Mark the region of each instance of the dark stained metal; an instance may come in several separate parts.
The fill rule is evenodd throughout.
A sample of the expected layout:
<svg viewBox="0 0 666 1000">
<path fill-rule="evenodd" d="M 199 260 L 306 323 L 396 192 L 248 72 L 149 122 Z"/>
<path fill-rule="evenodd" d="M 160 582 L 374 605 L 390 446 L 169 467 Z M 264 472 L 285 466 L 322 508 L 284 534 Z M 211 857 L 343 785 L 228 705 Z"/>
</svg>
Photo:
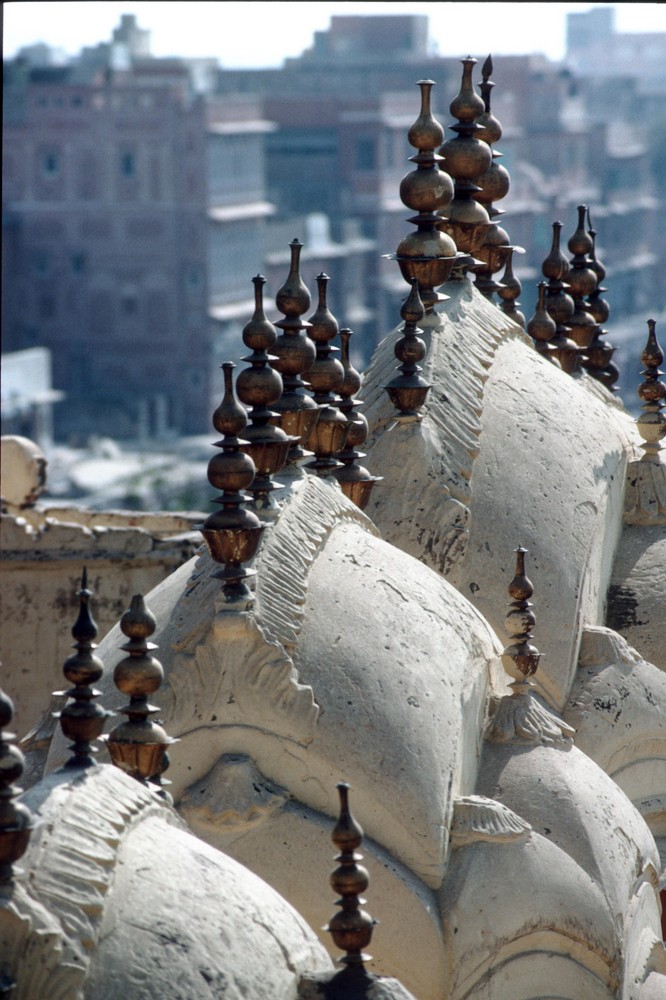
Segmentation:
<svg viewBox="0 0 666 1000">
<path fill-rule="evenodd" d="M 660 367 L 664 360 L 664 353 L 657 339 L 656 332 L 656 322 L 650 318 L 648 322 L 648 339 L 640 358 L 645 368 L 641 373 L 645 378 L 638 388 L 638 394 L 642 402 L 642 411 L 637 420 L 637 428 L 645 443 L 641 445 L 644 451 L 641 461 L 659 463 L 660 442 L 666 435 L 666 414 L 662 411 L 666 400 L 666 385 L 660 380 L 663 373 Z"/>
<path fill-rule="evenodd" d="M 246 600 L 252 596 L 246 581 L 255 571 L 241 566 L 253 558 L 265 527 L 256 515 L 243 506 L 245 498 L 243 492 L 252 482 L 255 472 L 254 462 L 240 448 L 248 443 L 238 436 L 247 425 L 247 414 L 235 397 L 232 375 L 235 365 L 229 361 L 221 365 L 224 373 L 225 391 L 223 400 L 213 415 L 213 423 L 216 430 L 225 436 L 214 445 L 222 450 L 209 461 L 208 478 L 212 486 L 224 492 L 214 500 L 223 508 L 208 516 L 201 530 L 211 555 L 216 562 L 224 564 L 214 575 L 223 581 L 223 591 L 227 602 Z"/>
<path fill-rule="evenodd" d="M 146 606 L 142 595 L 134 595 L 129 609 L 120 618 L 120 629 L 129 640 L 120 648 L 129 654 L 117 664 L 114 670 L 114 682 L 119 691 L 129 697 L 129 703 L 116 711 L 127 716 L 127 721 L 115 727 L 107 737 L 107 746 L 113 764 L 144 784 L 149 781 L 161 787 L 164 783 L 161 776 L 167 769 L 169 764 L 167 749 L 174 742 L 157 722 L 149 719 L 160 710 L 147 699 L 158 690 L 164 678 L 164 672 L 161 663 L 151 655 L 156 645 L 148 640 L 156 629 L 156 620 Z"/>
<path fill-rule="evenodd" d="M 550 358 L 558 364 L 567 374 L 572 374 L 576 367 L 578 355 L 577 345 L 569 336 L 569 322 L 574 312 L 574 301 L 568 293 L 569 286 L 566 282 L 569 274 L 569 264 L 560 246 L 562 223 L 557 221 L 552 224 L 553 234 L 551 248 L 542 265 L 542 274 L 549 280 L 545 303 L 547 311 L 556 324 L 555 334 L 550 341 L 551 353 Z"/>
<path fill-rule="evenodd" d="M 16 735 L 6 730 L 13 720 L 14 706 L 10 698 L 0 688 L 0 900 L 10 891 L 13 877 L 20 872 L 15 866 L 27 849 L 32 828 L 34 824 L 31 812 L 25 805 L 16 801 L 22 790 L 17 784 L 23 774 L 25 763 L 23 755 L 15 744 Z M 11 983 L 6 980 L 6 989 Z M 0 974 L 0 985 L 3 980 Z"/>
<path fill-rule="evenodd" d="M 425 313 L 419 294 L 417 278 L 412 278 L 412 291 L 403 304 L 401 311 L 401 315 L 405 322 L 402 332 L 394 347 L 395 356 L 401 363 L 399 367 L 400 375 L 397 375 L 384 387 L 401 417 L 420 418 L 419 410 L 424 403 L 431 386 L 419 373 L 423 370 L 418 363 L 424 359 L 426 352 L 426 345 L 419 335 L 423 332 L 418 326 Z"/>
<path fill-rule="evenodd" d="M 479 136 L 483 129 L 476 121 L 485 111 L 484 102 L 475 92 L 471 73 L 478 60 L 468 57 L 462 60 L 463 70 L 460 91 L 450 105 L 450 112 L 459 121 L 449 128 L 457 135 L 446 141 L 439 150 L 443 158 L 443 165 L 454 181 L 454 197 L 449 207 L 442 212 L 441 230 L 451 236 L 458 250 L 474 256 L 485 240 L 486 234 L 491 225 L 489 214 L 485 208 L 474 196 L 480 191 L 478 181 L 490 168 L 492 157 L 490 147 Z"/>
<path fill-rule="evenodd" d="M 242 336 L 245 346 L 252 350 L 252 354 L 242 359 L 251 366 L 240 372 L 236 381 L 236 391 L 239 399 L 249 410 L 249 424 L 243 431 L 247 443 L 240 446 L 241 451 L 251 458 L 255 466 L 255 477 L 247 488 L 254 498 L 254 506 L 257 511 L 274 511 L 278 508 L 273 497 L 274 491 L 284 488 L 271 477 L 285 466 L 292 438 L 273 422 L 279 415 L 271 407 L 279 400 L 283 390 L 283 383 L 279 372 L 273 369 L 270 362 L 276 359 L 271 352 L 277 340 L 277 330 L 265 315 L 263 304 L 263 288 L 267 279 L 259 274 L 253 278 L 255 301 L 255 312 L 244 328 Z"/>
<path fill-rule="evenodd" d="M 66 695 L 69 700 L 61 712 L 55 713 L 65 737 L 74 741 L 69 747 L 74 753 L 64 766 L 70 768 L 84 768 L 96 765 L 94 755 L 98 749 L 92 743 L 101 736 L 107 718 L 114 715 L 95 702 L 102 693 L 92 686 L 103 674 L 103 662 L 92 652 L 96 647 L 97 626 L 90 611 L 89 602 L 92 593 L 87 584 L 87 571 L 84 567 L 78 596 L 80 601 L 79 615 L 71 631 L 76 652 L 65 661 L 63 672 L 68 682 L 74 686 L 66 691 L 54 692 L 59 696 Z"/>
<path fill-rule="evenodd" d="M 587 351 L 587 360 L 584 365 L 588 373 L 612 392 L 616 392 L 615 385 L 619 377 L 619 371 L 612 359 L 615 350 L 609 342 L 603 339 L 608 333 L 602 328 L 611 313 L 608 303 L 601 295 L 607 290 L 602 286 L 606 273 L 605 269 L 598 259 L 596 248 L 596 231 L 592 227 L 588 208 L 587 217 L 589 227 L 588 232 L 592 242 L 592 249 L 590 253 L 590 266 L 596 276 L 597 285 L 588 298 L 588 309 L 594 320 L 595 324 L 593 336 Z"/>
<path fill-rule="evenodd" d="M 366 901 L 360 897 L 368 886 L 369 880 L 367 870 L 358 864 L 363 855 L 356 853 L 362 842 L 363 831 L 350 812 L 348 798 L 350 787 L 347 783 L 338 783 L 340 805 L 339 817 L 332 833 L 332 840 L 339 852 L 336 858 L 338 866 L 330 876 L 330 885 L 340 898 L 335 902 L 342 909 L 331 918 L 326 928 L 331 934 L 335 945 L 346 953 L 337 961 L 348 967 L 362 967 L 364 963 L 372 959 L 363 951 L 369 945 L 376 921 L 360 907 Z"/>
<path fill-rule="evenodd" d="M 574 303 L 574 311 L 568 322 L 570 336 L 578 346 L 578 357 L 576 367 L 579 370 L 586 366 L 587 352 L 593 338 L 596 324 L 586 300 L 594 291 L 597 285 L 597 277 L 591 266 L 590 255 L 593 249 L 593 242 L 585 227 L 587 205 L 579 205 L 577 209 L 578 215 L 578 226 L 568 241 L 568 248 L 573 255 L 567 279 Z"/>
<path fill-rule="evenodd" d="M 534 341 L 537 352 L 560 367 L 559 361 L 555 356 L 552 341 L 556 333 L 556 322 L 547 311 L 545 303 L 548 284 L 545 280 L 538 283 L 538 299 L 535 311 L 527 325 L 527 332 Z"/>
<path fill-rule="evenodd" d="M 361 385 L 361 376 L 351 363 L 349 348 L 352 331 L 346 327 L 340 330 L 341 348 L 341 360 L 344 374 L 343 381 L 338 390 L 341 399 L 340 409 L 350 423 L 345 446 L 338 456 L 341 465 L 333 474 L 339 483 L 343 493 L 363 511 L 367 506 L 374 484 L 384 478 L 371 475 L 358 461 L 366 455 L 357 449 L 366 441 L 369 430 L 367 418 L 357 409 L 363 404 L 354 398 Z"/>
<path fill-rule="evenodd" d="M 506 315 L 525 330 L 525 316 L 517 307 L 521 304 L 517 301 L 522 291 L 522 284 L 515 275 L 513 269 L 513 256 L 515 252 L 520 252 L 521 248 L 510 246 L 506 248 L 505 268 L 498 288 L 497 294 L 501 301 L 501 309 Z"/>
<path fill-rule="evenodd" d="M 336 457 L 345 445 L 350 425 L 346 416 L 339 407 L 340 398 L 337 394 L 345 375 L 342 363 L 334 356 L 340 350 L 330 342 L 338 336 L 339 325 L 327 306 L 327 291 L 329 276 L 322 272 L 316 278 L 318 289 L 318 307 L 310 318 L 308 334 L 316 346 L 316 360 L 305 376 L 305 380 L 313 391 L 315 403 L 319 406 L 318 417 L 306 441 L 306 447 L 314 453 L 315 459 L 305 465 L 305 470 L 321 476 L 328 476 L 342 464 Z"/>
<path fill-rule="evenodd" d="M 533 629 L 536 623 L 530 599 L 533 594 L 533 586 L 525 573 L 525 557 L 527 550 L 519 546 L 516 550 L 516 567 L 515 574 L 508 587 L 509 594 L 512 599 L 505 621 L 505 628 L 512 641 L 503 651 L 502 659 L 505 669 L 513 678 L 520 681 L 528 679 L 536 672 L 540 657 L 539 651 L 531 642 Z"/>
<path fill-rule="evenodd" d="M 287 459 L 288 464 L 295 464 L 307 455 L 303 445 L 308 438 L 318 417 L 318 407 L 308 392 L 301 376 L 312 367 L 316 357 L 316 347 L 306 334 L 310 324 L 301 318 L 311 305 L 311 296 L 300 275 L 300 255 L 303 245 L 297 238 L 290 243 L 291 260 L 289 273 L 286 280 L 277 293 L 276 306 L 285 317 L 274 325 L 283 332 L 277 338 L 273 350 L 276 359 L 270 363 L 283 378 L 283 393 L 272 407 L 279 415 L 273 419 L 292 440 Z"/>
</svg>

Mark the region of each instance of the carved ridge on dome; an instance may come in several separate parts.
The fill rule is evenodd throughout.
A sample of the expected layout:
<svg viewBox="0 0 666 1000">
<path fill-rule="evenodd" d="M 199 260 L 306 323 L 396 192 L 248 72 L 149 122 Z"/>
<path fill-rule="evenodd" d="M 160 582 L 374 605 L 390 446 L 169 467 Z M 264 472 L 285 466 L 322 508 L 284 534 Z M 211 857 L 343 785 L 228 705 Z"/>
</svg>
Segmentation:
<svg viewBox="0 0 666 1000">
<path fill-rule="evenodd" d="M 295 646 L 301 629 L 307 592 L 307 578 L 311 567 L 333 529 L 342 522 L 357 524 L 371 534 L 379 536 L 378 530 L 361 510 L 345 497 L 337 485 L 324 482 L 313 476 L 308 476 L 293 494 L 274 527 L 265 539 L 255 565 L 257 571 L 256 600 L 252 613 L 258 627 L 269 642 L 277 642 L 289 651 Z"/>
<path fill-rule="evenodd" d="M 458 292 L 458 283 L 448 283 L 452 294 L 441 313 L 426 317 L 422 324 L 427 350 L 423 374 L 433 386 L 423 408 L 422 426 L 430 443 L 430 461 L 433 468 L 437 467 L 453 497 L 467 506 L 471 500 L 470 482 L 474 460 L 478 453 L 485 385 L 498 347 L 505 341 L 513 339 L 528 341 L 522 330 L 498 309 L 463 286 Z M 366 412 L 371 428 L 368 446 L 395 422 L 395 414 L 382 387 L 390 379 L 394 365 L 393 345 L 400 331 L 396 330 L 385 338 L 374 353 L 365 377 Z M 465 336 L 461 337 L 458 322 L 465 320 Z"/>
<path fill-rule="evenodd" d="M 3 964 L 10 977 L 17 975 L 17 997 L 48 997 L 52 1000 L 69 1000 L 73 997 L 79 997 L 83 986 L 85 969 L 73 958 L 61 925 L 38 900 L 31 896 L 21 883 L 16 881 L 9 899 L 3 899 L 0 908 L 0 936 L 5 957 L 10 956 L 10 965 Z"/>
<path fill-rule="evenodd" d="M 454 810 L 450 834 L 452 848 L 456 848 L 480 841 L 500 843 L 504 843 L 528 839 L 533 827 L 525 820 L 505 805 L 493 799 L 478 795 L 459 797 L 454 802 Z"/>
<path fill-rule="evenodd" d="M 123 836 L 129 828 L 153 814 L 161 814 L 178 827 L 183 823 L 155 794 L 109 765 L 79 774 L 72 781 L 66 771 L 56 772 L 50 785 L 47 800 L 52 804 L 46 817 L 39 815 L 29 848 L 30 892 L 38 904 L 47 907 L 52 920 L 60 925 L 62 938 L 71 957 L 59 963 L 64 975 L 60 994 L 50 978 L 47 992 L 31 994 L 53 998 L 77 996 L 86 976 L 102 922 L 106 897 L 112 885 L 115 863 Z M 58 951 L 59 943 L 53 942 L 49 947 Z M 78 984 L 75 993 L 71 991 L 74 983 Z M 100 788 L 100 776 L 105 785 Z"/>
<path fill-rule="evenodd" d="M 560 745 L 568 747 L 573 744 L 574 728 L 562 720 L 550 709 L 539 700 L 526 682 L 516 682 L 511 685 L 513 693 L 496 700 L 491 708 L 490 716 L 484 736 L 487 741 L 493 743 L 509 743 L 529 745 Z"/>
</svg>

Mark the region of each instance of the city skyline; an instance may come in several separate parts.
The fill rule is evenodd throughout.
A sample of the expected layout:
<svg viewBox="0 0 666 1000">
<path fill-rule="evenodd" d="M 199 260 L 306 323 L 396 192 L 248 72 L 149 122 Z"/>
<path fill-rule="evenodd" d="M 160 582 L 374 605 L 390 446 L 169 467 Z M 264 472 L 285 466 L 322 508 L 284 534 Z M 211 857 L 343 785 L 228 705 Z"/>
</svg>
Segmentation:
<svg viewBox="0 0 666 1000">
<path fill-rule="evenodd" d="M 286 2 L 177 2 L 116 2 L 112 0 L 47 3 L 18 1 L 3 4 L 3 58 L 12 58 L 21 47 L 43 42 L 73 57 L 81 48 L 108 41 L 123 14 L 135 14 L 140 27 L 151 31 L 151 51 L 154 56 L 214 57 L 226 68 L 278 67 L 287 58 L 298 56 L 311 46 L 315 31 L 327 30 L 332 15 L 428 14 L 433 48 L 441 56 L 462 56 L 471 48 L 477 54 L 491 51 L 497 54 L 542 53 L 555 61 L 564 57 L 567 13 L 614 6 L 617 31 L 666 31 L 666 3 L 591 4 L 587 3 L 501 3 L 450 2 L 446 3 L 394 2 L 326 2 L 315 5 Z M 187 10 L 187 30 L 183 31 L 182 14 Z"/>
</svg>

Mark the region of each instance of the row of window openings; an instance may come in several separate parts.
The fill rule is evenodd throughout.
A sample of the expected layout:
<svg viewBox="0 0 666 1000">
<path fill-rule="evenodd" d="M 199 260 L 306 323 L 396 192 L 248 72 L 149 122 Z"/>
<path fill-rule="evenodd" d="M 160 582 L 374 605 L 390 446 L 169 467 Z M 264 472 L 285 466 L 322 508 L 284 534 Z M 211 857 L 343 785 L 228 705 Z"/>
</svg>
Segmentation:
<svg viewBox="0 0 666 1000">
<path fill-rule="evenodd" d="M 51 264 L 51 260 L 48 254 L 44 253 L 37 253 L 33 259 L 34 271 L 37 276 L 42 277 L 48 276 Z M 86 272 L 87 266 L 87 258 L 85 253 L 80 252 L 76 252 L 70 255 L 70 268 L 73 273 L 78 274 L 82 274 Z M 198 288 L 201 278 L 201 270 L 199 266 L 193 264 L 188 266 L 185 272 L 186 285 L 191 288 Z M 130 305 L 125 311 L 129 314 L 135 310 Z"/>
<path fill-rule="evenodd" d="M 150 109 L 155 106 L 155 97 L 151 94 L 143 94 L 129 98 L 123 96 L 115 95 L 108 101 L 100 94 L 94 94 L 89 102 L 96 109 L 104 108 L 108 102 L 116 110 L 123 108 L 135 108 Z M 76 94 L 68 100 L 62 96 L 48 97 L 41 95 L 35 98 L 34 105 L 42 108 L 51 106 L 53 107 L 64 108 L 68 103 L 70 107 L 81 108 L 87 103 L 82 95 Z"/>
<path fill-rule="evenodd" d="M 122 176 L 129 177 L 135 176 L 136 170 L 136 162 L 135 153 L 127 152 L 121 154 L 119 161 L 119 171 Z M 57 153 L 48 153 L 44 155 L 42 162 L 44 174 L 49 177 L 56 177 L 60 172 L 60 159 Z"/>
</svg>

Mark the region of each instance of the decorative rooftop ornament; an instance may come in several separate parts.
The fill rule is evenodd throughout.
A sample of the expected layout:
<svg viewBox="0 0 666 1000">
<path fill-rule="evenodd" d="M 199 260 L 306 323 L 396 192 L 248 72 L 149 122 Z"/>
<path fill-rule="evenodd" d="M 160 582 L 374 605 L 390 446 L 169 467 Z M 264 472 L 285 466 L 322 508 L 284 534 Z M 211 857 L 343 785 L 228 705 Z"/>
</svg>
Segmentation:
<svg viewBox="0 0 666 1000">
<path fill-rule="evenodd" d="M 505 670 L 514 679 L 511 685 L 512 694 L 500 699 L 486 733 L 486 738 L 492 742 L 507 742 L 532 744 L 543 743 L 570 743 L 574 730 L 560 719 L 536 698 L 531 679 L 537 670 L 541 654 L 532 642 L 536 620 L 530 599 L 533 594 L 533 585 L 525 573 L 525 557 L 527 550 L 520 546 L 516 550 L 516 570 L 508 589 L 512 599 L 505 621 L 505 628 L 511 640 L 502 652 L 502 662 Z"/>
<path fill-rule="evenodd" d="M 120 629 L 129 640 L 120 648 L 129 654 L 117 664 L 114 671 L 114 682 L 118 690 L 129 697 L 129 702 L 117 711 L 127 716 L 127 721 L 114 728 L 107 738 L 107 745 L 113 765 L 145 784 L 149 781 L 159 786 L 163 784 L 161 776 L 169 765 L 167 749 L 173 741 L 158 723 L 148 718 L 160 710 L 148 702 L 148 697 L 158 690 L 164 678 L 162 664 L 150 654 L 157 646 L 147 640 L 156 629 L 156 620 L 145 604 L 141 594 L 133 596 L 129 609 L 120 618 Z"/>
<path fill-rule="evenodd" d="M 368 423 L 366 417 L 361 413 L 354 411 L 363 404 L 354 398 L 361 385 L 361 377 L 350 361 L 349 344 L 352 332 L 349 328 L 340 329 L 341 349 L 341 358 L 344 374 L 343 381 L 338 391 L 341 398 L 340 409 L 350 424 L 345 446 L 338 456 L 341 465 L 333 474 L 339 483 L 344 494 L 362 510 L 367 507 L 374 484 L 384 478 L 371 475 L 364 467 L 358 464 L 358 460 L 365 457 L 364 453 L 357 450 L 366 441 L 368 433 Z"/>
<path fill-rule="evenodd" d="M 569 264 L 560 247 L 562 223 L 557 221 L 552 224 L 553 232 L 551 249 L 542 265 L 542 273 L 549 280 L 545 303 L 547 312 L 555 322 L 556 326 L 555 334 L 550 341 L 552 356 L 567 374 L 572 374 L 577 364 L 578 350 L 576 343 L 567 335 L 570 329 L 568 325 L 574 312 L 574 301 L 568 293 L 569 285 L 565 283 L 569 272 Z"/>
<path fill-rule="evenodd" d="M 439 165 L 443 158 L 434 151 L 444 141 L 444 130 L 431 113 L 431 91 L 435 83 L 430 80 L 422 80 L 417 83 L 421 90 L 421 111 L 408 133 L 408 142 L 419 151 L 409 160 L 416 164 L 416 169 L 405 175 L 400 183 L 400 197 L 404 204 L 418 214 L 407 220 L 417 226 L 417 230 L 400 241 L 395 255 L 386 255 L 397 260 L 404 279 L 409 283 L 416 277 L 426 313 L 432 312 L 436 303 L 445 300 L 446 296 L 434 290 L 450 279 L 452 265 L 461 257 L 452 238 L 440 230 L 441 213 L 446 211 L 453 197 L 453 181 Z"/>
<path fill-rule="evenodd" d="M 492 160 L 490 146 L 478 137 L 484 128 L 475 121 L 485 112 L 484 102 L 475 92 L 472 80 L 472 72 L 477 60 L 469 56 L 462 60 L 463 69 L 460 92 L 450 105 L 450 112 L 459 122 L 449 128 L 457 134 L 443 144 L 439 151 L 443 158 L 444 166 L 454 181 L 454 198 L 440 223 L 440 229 L 452 237 L 459 251 L 474 255 L 483 243 L 491 224 L 487 209 L 474 197 L 480 190 L 478 180 L 489 170 Z"/>
<path fill-rule="evenodd" d="M 316 358 L 316 347 L 306 334 L 310 327 L 309 323 L 301 318 L 311 304 L 310 293 L 300 277 L 300 255 L 303 245 L 297 238 L 290 243 L 291 259 L 290 270 L 285 282 L 278 291 L 275 304 L 285 318 L 274 324 L 283 332 L 276 340 L 273 351 L 277 359 L 270 363 L 281 374 L 283 381 L 283 392 L 272 408 L 280 415 L 274 420 L 292 440 L 287 459 L 287 464 L 293 464 L 307 456 L 302 443 L 307 441 L 319 414 L 317 405 L 309 394 L 301 376 L 310 370 Z"/>
<path fill-rule="evenodd" d="M 3 886 L 10 884 L 18 871 L 14 866 L 26 851 L 33 824 L 32 814 L 26 806 L 16 801 L 22 790 L 16 783 L 23 773 L 25 764 L 23 755 L 14 743 L 16 735 L 6 730 L 13 718 L 14 707 L 10 698 L 0 689 L 0 894 Z"/>
<path fill-rule="evenodd" d="M 552 341 L 556 333 L 556 325 L 555 321 L 546 309 L 545 301 L 548 284 L 545 280 L 538 283 L 538 299 L 535 312 L 527 325 L 527 332 L 534 341 L 537 352 L 560 368 L 559 360 L 555 357 Z"/>
<path fill-rule="evenodd" d="M 225 601 L 232 602 L 250 599 L 251 593 L 246 581 L 255 571 L 241 566 L 255 555 L 264 527 L 256 515 L 242 506 L 245 498 L 243 492 L 252 482 L 255 472 L 254 461 L 240 449 L 248 443 L 238 437 L 248 423 L 246 413 L 234 394 L 232 374 L 235 365 L 229 361 L 222 365 L 225 387 L 223 400 L 213 415 L 213 426 L 224 437 L 214 444 L 223 451 L 213 456 L 208 465 L 208 479 L 212 486 L 224 492 L 213 501 L 223 508 L 208 516 L 201 530 L 211 555 L 216 562 L 225 564 L 214 576 L 222 580 Z"/>
<path fill-rule="evenodd" d="M 493 68 L 492 58 L 490 54 L 484 63 L 482 70 L 482 82 L 480 87 L 484 108 L 483 112 L 475 122 L 481 129 L 476 135 L 491 148 L 491 161 L 487 170 L 475 180 L 479 190 L 473 195 L 474 199 L 486 208 L 491 222 L 480 245 L 475 250 L 475 255 L 481 263 L 474 268 L 476 276 L 475 284 L 481 293 L 492 301 L 494 293 L 500 290 L 493 276 L 505 265 L 510 254 L 509 239 L 507 232 L 492 221 L 505 212 L 495 207 L 494 202 L 501 200 L 508 194 L 510 183 L 508 171 L 496 161 L 503 155 L 491 147 L 502 137 L 502 129 L 500 123 L 491 111 L 491 92 L 495 85 L 490 79 Z"/>
<path fill-rule="evenodd" d="M 656 334 L 656 322 L 650 318 L 648 322 L 648 337 L 646 345 L 641 355 L 641 361 L 645 367 L 641 373 L 645 378 L 638 388 L 638 394 L 642 402 L 642 412 L 637 419 L 637 428 L 645 443 L 641 445 L 644 452 L 641 461 L 655 463 L 659 463 L 660 442 L 666 435 L 666 414 L 662 412 L 666 398 L 666 387 L 660 378 L 664 373 L 659 369 L 664 359 L 664 354 L 658 342 Z"/>
<path fill-rule="evenodd" d="M 610 309 L 606 300 L 602 298 L 602 292 L 606 291 L 602 284 L 606 274 L 605 269 L 598 259 L 596 252 L 596 232 L 591 225 L 590 213 L 588 208 L 587 218 L 589 227 L 588 232 L 592 242 L 592 249 L 590 253 L 590 267 L 595 274 L 597 283 L 595 288 L 588 298 L 588 310 L 595 322 L 594 333 L 587 352 L 587 361 L 585 366 L 588 373 L 612 392 L 616 391 L 614 387 L 619 377 L 619 371 L 611 360 L 615 350 L 607 341 L 600 339 L 607 334 L 602 325 L 608 320 Z"/>
<path fill-rule="evenodd" d="M 405 322 L 401 337 L 394 346 L 395 357 L 401 362 L 399 369 L 401 374 L 396 376 L 384 387 L 401 417 L 420 419 L 419 410 L 424 403 L 431 386 L 419 373 L 423 370 L 418 362 L 424 359 L 426 352 L 426 345 L 419 335 L 424 332 L 417 326 L 426 313 L 420 298 L 417 278 L 412 278 L 412 291 L 401 307 L 401 316 Z"/>
<path fill-rule="evenodd" d="M 76 652 L 65 661 L 63 672 L 67 680 L 74 686 L 68 690 L 53 693 L 59 696 L 65 695 L 70 699 L 62 710 L 54 717 L 59 718 L 62 731 L 65 737 L 74 741 L 69 747 L 74 753 L 65 766 L 71 768 L 85 768 L 97 764 L 93 756 L 98 750 L 91 743 L 100 737 L 104 727 L 105 720 L 113 714 L 94 702 L 102 693 L 91 686 L 102 677 L 103 663 L 93 652 L 96 647 L 97 626 L 90 611 L 89 602 L 92 593 L 87 584 L 87 571 L 84 567 L 79 593 L 80 605 L 79 615 L 71 631 Z"/>
<path fill-rule="evenodd" d="M 278 413 L 269 408 L 279 400 L 283 389 L 282 376 L 269 365 L 275 358 L 270 352 L 277 340 L 277 331 L 265 316 L 263 304 L 263 287 L 267 281 L 260 273 L 253 278 L 255 301 L 255 310 L 251 319 L 244 327 L 242 336 L 244 344 L 252 350 L 252 354 L 242 359 L 252 366 L 239 373 L 236 382 L 236 392 L 241 402 L 249 408 L 250 425 L 245 428 L 244 433 L 247 444 L 241 445 L 241 451 L 251 458 L 255 466 L 255 477 L 247 489 L 253 495 L 255 509 L 270 512 L 277 509 L 272 493 L 283 486 L 272 481 L 272 476 L 284 467 L 292 440 L 274 421 Z"/>
<path fill-rule="evenodd" d="M 309 336 L 316 346 L 316 360 L 304 377 L 314 392 L 314 400 L 319 406 L 318 418 L 306 442 L 306 447 L 315 453 L 315 459 L 305 466 L 306 470 L 321 476 L 329 475 L 342 464 L 336 457 L 345 445 L 349 424 L 345 414 L 338 408 L 339 398 L 336 394 L 342 384 L 345 375 L 342 363 L 333 355 L 339 351 L 329 343 L 338 335 L 339 327 L 327 304 L 327 288 L 330 277 L 322 272 L 316 278 L 318 289 L 318 306 L 309 321 Z"/>
<path fill-rule="evenodd" d="M 597 276 L 591 266 L 590 254 L 593 249 L 593 241 L 585 229 L 586 205 L 579 205 L 577 209 L 578 215 L 578 226 L 568 242 L 568 247 L 573 255 L 567 281 L 574 301 L 574 311 L 568 322 L 570 336 L 578 346 L 578 354 L 577 369 L 584 367 L 587 359 L 587 352 L 593 338 L 596 324 L 585 299 L 593 293 L 597 285 Z"/>
<path fill-rule="evenodd" d="M 351 814 L 348 801 L 349 785 L 340 782 L 337 786 L 340 802 L 339 817 L 332 834 L 333 842 L 340 853 L 335 860 L 340 864 L 331 874 L 330 883 L 333 889 L 341 897 L 336 901 L 341 910 L 333 916 L 326 928 L 331 934 L 335 945 L 347 953 L 337 961 L 346 966 L 350 973 L 364 972 L 363 963 L 372 959 L 363 951 L 370 943 L 376 921 L 360 907 L 366 902 L 360 895 L 367 889 L 369 879 L 366 869 L 357 864 L 363 856 L 355 852 L 362 842 L 363 830 Z"/>
<path fill-rule="evenodd" d="M 501 301 L 501 310 L 512 320 L 525 329 L 525 316 L 517 307 L 521 304 L 517 301 L 522 291 L 522 285 L 515 275 L 513 269 L 513 256 L 515 252 L 522 252 L 522 248 L 506 246 L 505 268 L 501 281 L 497 289 L 497 293 Z"/>
</svg>

